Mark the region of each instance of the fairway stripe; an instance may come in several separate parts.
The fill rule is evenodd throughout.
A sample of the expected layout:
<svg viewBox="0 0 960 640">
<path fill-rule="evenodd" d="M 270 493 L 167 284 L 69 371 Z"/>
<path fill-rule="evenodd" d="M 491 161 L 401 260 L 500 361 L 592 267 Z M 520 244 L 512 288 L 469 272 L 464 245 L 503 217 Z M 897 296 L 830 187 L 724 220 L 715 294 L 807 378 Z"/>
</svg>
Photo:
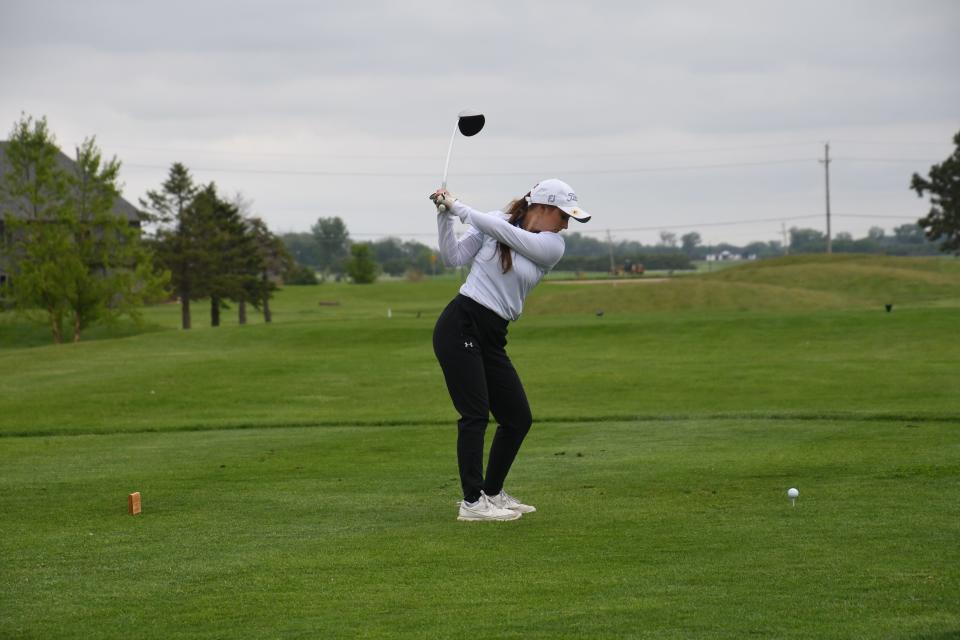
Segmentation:
<svg viewBox="0 0 960 640">
<path fill-rule="evenodd" d="M 960 414 L 921 413 L 917 414 L 886 413 L 818 412 L 791 412 L 745 413 L 730 412 L 702 414 L 621 414 L 573 416 L 548 416 L 535 418 L 534 423 L 549 424 L 564 424 L 618 422 L 670 422 L 739 420 L 762 421 L 812 421 L 817 420 L 839 422 L 930 422 L 960 423 Z M 447 427 L 454 423 L 449 420 L 433 420 L 343 421 L 312 421 L 281 423 L 246 423 L 207 425 L 183 425 L 159 428 L 117 429 L 83 428 L 64 430 L 16 431 L 0 432 L 0 438 L 21 438 L 187 432 L 300 428 L 364 428 L 425 426 L 434 427 Z"/>
</svg>

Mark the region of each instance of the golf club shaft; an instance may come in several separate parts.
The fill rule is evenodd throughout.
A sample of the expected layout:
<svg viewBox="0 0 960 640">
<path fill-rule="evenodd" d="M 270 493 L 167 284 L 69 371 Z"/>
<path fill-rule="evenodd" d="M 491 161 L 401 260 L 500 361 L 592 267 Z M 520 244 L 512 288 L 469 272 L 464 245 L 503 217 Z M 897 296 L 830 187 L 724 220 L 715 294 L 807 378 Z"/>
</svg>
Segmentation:
<svg viewBox="0 0 960 640">
<path fill-rule="evenodd" d="M 444 168 L 442 184 L 442 188 L 446 188 L 447 184 L 448 172 L 452 149 L 456 135 L 457 131 L 457 126 L 455 126 L 449 142 Z"/>
<path fill-rule="evenodd" d="M 442 188 L 446 190 L 447 182 L 448 172 L 452 149 L 458 128 L 457 128 L 456 124 L 448 146 L 442 181 Z M 443 212 L 446 210 L 446 206 L 441 203 L 438 207 L 439 211 Z"/>
</svg>

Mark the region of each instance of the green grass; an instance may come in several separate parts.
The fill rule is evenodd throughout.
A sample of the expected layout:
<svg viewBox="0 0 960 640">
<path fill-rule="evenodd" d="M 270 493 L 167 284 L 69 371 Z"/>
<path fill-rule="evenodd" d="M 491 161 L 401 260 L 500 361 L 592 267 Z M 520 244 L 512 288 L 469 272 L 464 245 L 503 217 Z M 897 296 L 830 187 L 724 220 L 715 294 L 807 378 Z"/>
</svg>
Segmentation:
<svg viewBox="0 0 960 640">
<path fill-rule="evenodd" d="M 537 418 L 547 420 L 658 415 L 827 416 L 837 414 L 960 417 L 960 378 L 955 371 L 960 349 L 943 340 L 960 326 L 960 309 L 916 308 L 891 312 L 854 310 L 806 313 L 679 312 L 632 316 L 628 314 L 533 316 L 510 329 L 511 355 L 527 387 Z M 433 316 L 306 321 L 185 332 L 167 331 L 120 339 L 3 352 L 0 361 L 11 374 L 0 380 L 0 433 L 21 435 L 316 424 L 446 422 L 451 418 L 444 384 L 430 347 Z"/>
<path fill-rule="evenodd" d="M 541 511 L 510 524 L 466 524 L 454 522 L 456 487 L 452 429 L 439 427 L 293 428 L 271 430 L 28 438 L 5 441 L 3 558 L 4 637 L 400 637 L 668 638 L 758 636 L 784 638 L 916 637 L 959 630 L 957 603 L 960 523 L 954 506 L 960 468 L 956 423 L 682 420 L 537 425 L 511 480 L 520 495 L 535 496 Z M 145 513 L 136 519 L 124 515 L 125 496 L 133 487 L 143 492 Z M 796 508 L 784 496 L 788 485 L 801 488 Z"/>
<path fill-rule="evenodd" d="M 661 283 L 539 286 L 522 321 L 511 325 L 509 349 L 529 393 L 536 421 L 507 487 L 541 509 L 515 523 L 456 523 L 455 418 L 429 344 L 434 318 L 458 287 L 455 280 L 287 288 L 275 299 L 275 323 L 238 327 L 231 311 L 220 329 L 207 328 L 206 307 L 195 303 L 194 330 L 180 331 L 176 304 L 146 309 L 146 330 L 129 325 L 99 329 L 78 345 L 51 346 L 43 331 L 0 316 L 0 637 L 305 638 L 453 637 L 596 638 L 944 638 L 960 636 L 960 523 L 955 499 L 960 487 L 960 343 L 960 272 L 955 261 L 838 256 L 763 261 Z M 126 494 L 143 493 L 144 515 L 126 516 Z M 802 491 L 795 508 L 784 495 L 790 485 Z"/>
<path fill-rule="evenodd" d="M 896 258 L 881 256 L 837 255 L 833 256 L 796 256 L 774 260 L 748 263 L 739 268 L 719 272 L 710 276 L 712 280 L 734 283 L 763 284 L 776 287 L 846 296 L 865 305 L 891 304 L 944 301 L 960 305 L 960 259 Z"/>
</svg>

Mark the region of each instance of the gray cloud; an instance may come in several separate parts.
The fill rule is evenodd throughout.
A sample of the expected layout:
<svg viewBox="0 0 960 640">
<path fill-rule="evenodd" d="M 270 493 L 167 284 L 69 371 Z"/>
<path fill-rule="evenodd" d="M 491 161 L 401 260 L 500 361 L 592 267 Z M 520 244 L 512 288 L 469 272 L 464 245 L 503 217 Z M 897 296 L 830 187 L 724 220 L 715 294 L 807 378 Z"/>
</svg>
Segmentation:
<svg viewBox="0 0 960 640">
<path fill-rule="evenodd" d="M 956 81 L 960 5 L 954 2 L 777 2 L 689 3 L 475 2 L 249 3 L 225 2 L 76 2 L 18 0 L 0 5 L 0 70 L 7 88 L 0 97 L 0 126 L 9 127 L 22 111 L 47 116 L 65 148 L 94 133 L 108 152 L 121 156 L 130 200 L 159 184 L 169 163 L 184 160 L 202 180 L 216 180 L 226 191 L 243 190 L 273 227 L 305 230 L 319 215 L 343 215 L 355 233 L 432 233 L 433 223 L 423 195 L 437 182 L 455 113 L 467 105 L 485 110 L 490 125 L 480 137 L 457 143 L 450 183 L 482 207 L 497 207 L 545 175 L 565 171 L 604 227 L 621 228 L 814 213 L 822 209 L 822 141 L 835 139 L 836 198 L 854 212 L 919 215 L 926 207 L 905 189 L 910 173 L 944 157 L 960 121 L 960 85 Z M 760 224 L 715 232 L 774 239 L 772 225 Z M 889 164 L 840 160 L 842 154 L 904 160 Z M 878 222 L 849 220 L 854 231 Z M 681 169 L 740 163 L 742 167 Z"/>
</svg>

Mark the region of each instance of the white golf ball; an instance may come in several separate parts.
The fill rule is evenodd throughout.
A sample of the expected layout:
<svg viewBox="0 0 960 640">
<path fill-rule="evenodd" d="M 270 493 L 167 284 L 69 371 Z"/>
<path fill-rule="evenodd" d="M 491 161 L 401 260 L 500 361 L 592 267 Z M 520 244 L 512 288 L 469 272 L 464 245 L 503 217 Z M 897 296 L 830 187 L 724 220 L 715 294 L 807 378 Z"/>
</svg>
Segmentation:
<svg viewBox="0 0 960 640">
<path fill-rule="evenodd" d="M 796 499 L 799 495 L 799 491 L 795 488 L 790 488 L 787 493 L 789 499 Z"/>
</svg>

